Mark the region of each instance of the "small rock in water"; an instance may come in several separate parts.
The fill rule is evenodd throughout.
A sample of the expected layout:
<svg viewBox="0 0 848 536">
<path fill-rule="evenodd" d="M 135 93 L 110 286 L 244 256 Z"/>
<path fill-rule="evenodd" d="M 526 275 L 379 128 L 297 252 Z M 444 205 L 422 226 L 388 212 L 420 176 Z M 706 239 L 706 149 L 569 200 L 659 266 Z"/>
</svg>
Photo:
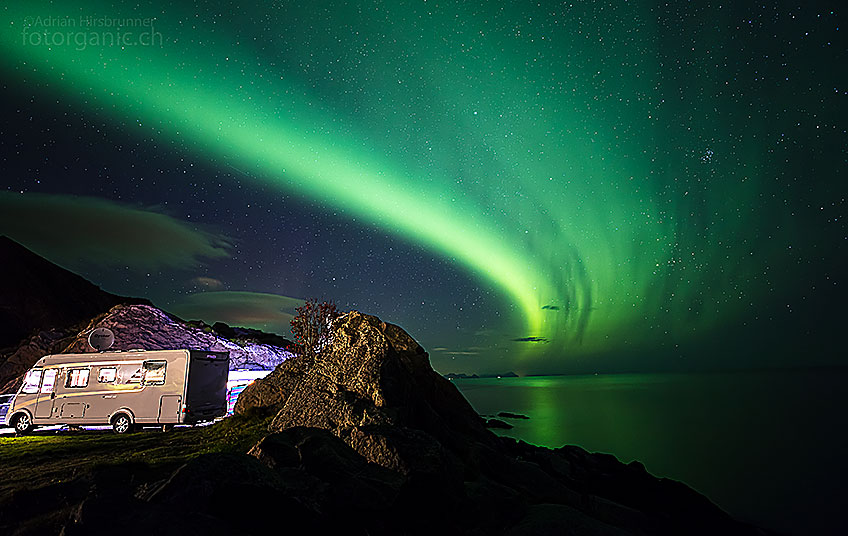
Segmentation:
<svg viewBox="0 0 848 536">
<path fill-rule="evenodd" d="M 497 414 L 499 415 L 498 416 L 503 418 L 518 419 L 529 419 L 530 417 L 522 414 L 518 414 L 509 412 L 501 412 Z"/>
<path fill-rule="evenodd" d="M 509 429 L 513 428 L 513 426 L 499 419 L 492 418 L 485 421 L 485 426 L 488 428 L 492 428 Z"/>
</svg>

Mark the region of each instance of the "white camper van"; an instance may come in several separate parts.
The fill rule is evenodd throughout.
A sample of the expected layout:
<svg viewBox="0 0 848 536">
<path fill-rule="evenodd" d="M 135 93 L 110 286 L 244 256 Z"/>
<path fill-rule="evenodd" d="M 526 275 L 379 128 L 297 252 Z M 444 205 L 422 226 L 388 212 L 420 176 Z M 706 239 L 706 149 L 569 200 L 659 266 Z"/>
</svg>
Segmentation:
<svg viewBox="0 0 848 536">
<path fill-rule="evenodd" d="M 163 426 L 204 422 L 225 415 L 229 352 L 180 350 L 141 351 L 79 354 L 57 354 L 43 357 L 30 369 L 7 414 L 6 421 L 18 434 L 24 434 L 41 425 L 111 425 L 116 433 L 127 433 L 137 426 Z"/>
</svg>

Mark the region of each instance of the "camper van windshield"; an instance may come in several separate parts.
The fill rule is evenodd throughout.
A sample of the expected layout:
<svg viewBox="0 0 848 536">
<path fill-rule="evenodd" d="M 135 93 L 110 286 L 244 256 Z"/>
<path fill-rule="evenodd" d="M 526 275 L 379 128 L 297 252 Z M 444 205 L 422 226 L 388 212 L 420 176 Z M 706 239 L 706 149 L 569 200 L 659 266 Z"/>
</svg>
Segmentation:
<svg viewBox="0 0 848 536">
<path fill-rule="evenodd" d="M 38 392 L 39 385 L 41 380 L 42 370 L 30 370 L 27 374 L 25 379 L 23 388 L 21 392 L 25 394 L 33 394 Z"/>
</svg>

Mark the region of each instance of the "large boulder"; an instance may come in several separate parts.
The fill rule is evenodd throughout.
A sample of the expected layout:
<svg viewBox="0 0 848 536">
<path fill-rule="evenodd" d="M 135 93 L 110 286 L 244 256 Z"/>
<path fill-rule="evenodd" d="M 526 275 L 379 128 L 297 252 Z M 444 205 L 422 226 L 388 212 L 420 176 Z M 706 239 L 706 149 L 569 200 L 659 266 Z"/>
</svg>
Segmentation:
<svg viewBox="0 0 848 536">
<path fill-rule="evenodd" d="M 491 443 L 496 437 L 485 429 L 484 422 L 452 383 L 434 371 L 423 348 L 399 326 L 382 322 L 379 318 L 354 311 L 338 318 L 334 324 L 330 345 L 317 356 L 311 358 L 302 356 L 289 360 L 264 379 L 253 383 L 244 390 L 236 405 L 235 413 L 243 413 L 255 407 L 276 412 L 271 428 L 277 430 L 298 426 L 325 428 L 341 436 L 351 436 L 351 430 L 371 426 L 405 427 L 425 432 L 449 448 L 462 450 L 469 440 Z"/>
</svg>

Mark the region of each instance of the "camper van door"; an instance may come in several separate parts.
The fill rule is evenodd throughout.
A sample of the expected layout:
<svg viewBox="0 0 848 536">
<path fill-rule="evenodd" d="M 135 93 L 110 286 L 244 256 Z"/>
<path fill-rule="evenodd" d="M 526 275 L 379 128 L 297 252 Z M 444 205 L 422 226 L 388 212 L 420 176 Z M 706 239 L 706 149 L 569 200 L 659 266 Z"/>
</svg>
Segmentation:
<svg viewBox="0 0 848 536">
<path fill-rule="evenodd" d="M 43 373 L 41 385 L 36 399 L 35 418 L 51 418 L 53 410 L 53 399 L 56 397 L 54 391 L 58 369 L 46 369 Z"/>
</svg>

